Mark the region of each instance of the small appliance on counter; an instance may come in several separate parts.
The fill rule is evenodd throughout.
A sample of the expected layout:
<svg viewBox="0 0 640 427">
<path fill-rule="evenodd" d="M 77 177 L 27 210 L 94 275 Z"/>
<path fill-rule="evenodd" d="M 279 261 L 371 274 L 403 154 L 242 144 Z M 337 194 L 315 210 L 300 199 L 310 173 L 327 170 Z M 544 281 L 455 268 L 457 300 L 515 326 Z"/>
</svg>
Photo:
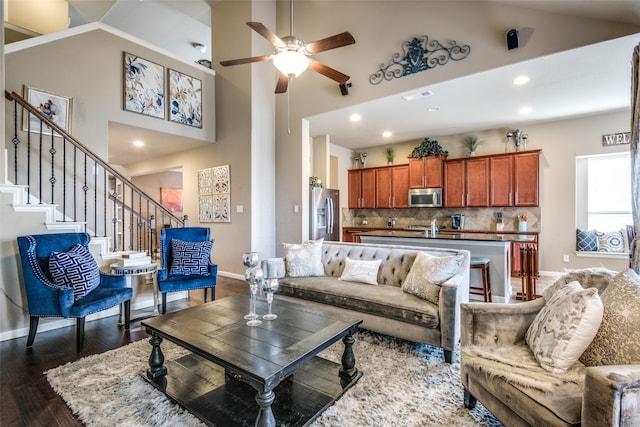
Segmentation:
<svg viewBox="0 0 640 427">
<path fill-rule="evenodd" d="M 451 216 L 451 225 L 452 229 L 457 230 L 464 230 L 464 215 L 457 214 Z"/>
</svg>

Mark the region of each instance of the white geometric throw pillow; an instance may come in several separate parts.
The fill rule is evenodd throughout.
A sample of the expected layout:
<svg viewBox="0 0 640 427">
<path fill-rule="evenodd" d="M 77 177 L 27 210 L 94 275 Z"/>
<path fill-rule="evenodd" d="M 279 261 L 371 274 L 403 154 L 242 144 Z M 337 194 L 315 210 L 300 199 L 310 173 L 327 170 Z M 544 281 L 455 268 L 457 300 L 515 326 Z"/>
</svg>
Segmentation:
<svg viewBox="0 0 640 427">
<path fill-rule="evenodd" d="M 295 244 L 283 243 L 284 256 L 286 269 L 286 273 L 288 277 L 301 277 L 324 276 L 324 268 L 321 260 L 323 239 L 311 240 L 306 241 L 301 244 Z"/>
<path fill-rule="evenodd" d="M 464 255 L 446 256 L 435 256 L 422 252 L 418 252 L 413 264 L 402 286 L 402 290 L 409 293 L 436 304 L 439 302 L 439 295 L 441 284 L 455 275 L 459 269 L 464 259 Z"/>
<path fill-rule="evenodd" d="M 576 281 L 565 284 L 555 292 L 536 316 L 526 333 L 525 340 L 542 368 L 553 373 L 561 373 L 570 368 L 579 358 L 594 338 L 602 321 L 603 313 L 603 305 L 596 288 L 584 288 Z"/>
<path fill-rule="evenodd" d="M 359 282 L 368 284 L 377 285 L 377 275 L 382 259 L 372 260 L 353 260 L 347 257 L 345 261 L 345 267 L 341 276 L 340 279 L 344 281 Z"/>
</svg>

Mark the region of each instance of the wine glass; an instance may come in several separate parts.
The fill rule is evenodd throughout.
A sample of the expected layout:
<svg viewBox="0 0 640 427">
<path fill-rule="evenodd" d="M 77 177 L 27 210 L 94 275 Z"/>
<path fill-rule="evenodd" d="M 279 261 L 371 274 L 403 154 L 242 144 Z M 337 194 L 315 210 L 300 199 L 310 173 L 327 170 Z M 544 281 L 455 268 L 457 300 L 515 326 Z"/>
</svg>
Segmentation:
<svg viewBox="0 0 640 427">
<path fill-rule="evenodd" d="M 263 271 L 259 266 L 259 257 L 257 252 L 243 252 L 242 262 L 247 268 L 245 272 L 245 280 L 249 283 L 251 295 L 250 302 L 250 309 L 248 314 L 243 317 L 248 320 L 247 325 L 250 326 L 259 326 L 262 322 L 258 319 L 259 317 L 256 311 L 256 303 L 257 293 L 263 281 Z"/>
<path fill-rule="evenodd" d="M 267 258 L 262 261 L 262 266 L 264 275 L 264 279 L 262 285 L 262 290 L 267 293 L 268 310 L 268 314 L 264 315 L 262 319 L 269 320 L 277 319 L 277 315 L 273 314 L 271 310 L 272 309 L 273 295 L 277 289 L 279 284 L 278 280 L 285 276 L 285 267 L 283 258 Z"/>
<path fill-rule="evenodd" d="M 273 320 L 277 318 L 277 315 L 272 313 L 272 305 L 274 293 L 277 289 L 279 284 L 278 282 L 278 278 L 268 278 L 262 281 L 262 290 L 266 292 L 268 305 L 268 314 L 263 315 L 263 319 L 268 320 Z"/>
</svg>

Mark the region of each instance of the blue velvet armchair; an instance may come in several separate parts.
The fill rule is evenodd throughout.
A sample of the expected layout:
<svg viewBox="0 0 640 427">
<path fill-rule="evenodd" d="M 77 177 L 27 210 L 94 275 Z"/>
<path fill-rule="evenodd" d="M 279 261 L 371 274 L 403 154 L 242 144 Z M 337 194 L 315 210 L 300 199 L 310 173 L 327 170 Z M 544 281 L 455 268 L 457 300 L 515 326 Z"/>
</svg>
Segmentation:
<svg viewBox="0 0 640 427">
<path fill-rule="evenodd" d="M 185 291 L 197 289 L 204 289 L 204 301 L 207 302 L 207 289 L 211 289 L 211 301 L 215 300 L 215 289 L 217 277 L 217 265 L 212 263 L 210 259 L 210 253 L 213 242 L 210 238 L 210 229 L 203 227 L 187 227 L 183 228 L 164 228 L 160 230 L 161 268 L 158 272 L 158 285 L 162 300 L 161 314 L 166 313 L 167 292 Z"/>
<path fill-rule="evenodd" d="M 27 342 L 27 348 L 32 347 L 38 326 L 39 318 L 46 317 L 76 318 L 76 346 L 78 354 L 83 350 L 85 316 L 105 310 L 124 303 L 125 328 L 129 330 L 130 320 L 130 301 L 132 297 L 132 289 L 127 287 L 125 277 L 106 274 L 98 270 L 97 264 L 88 251 L 90 236 L 86 233 L 57 233 L 49 234 L 21 236 L 17 238 L 21 262 L 23 281 L 27 296 L 30 321 L 30 327 Z M 50 259 L 71 253 L 72 266 L 56 263 L 52 272 Z M 91 282 L 91 287 L 85 286 Z M 68 277 L 61 277 L 68 273 Z"/>
</svg>

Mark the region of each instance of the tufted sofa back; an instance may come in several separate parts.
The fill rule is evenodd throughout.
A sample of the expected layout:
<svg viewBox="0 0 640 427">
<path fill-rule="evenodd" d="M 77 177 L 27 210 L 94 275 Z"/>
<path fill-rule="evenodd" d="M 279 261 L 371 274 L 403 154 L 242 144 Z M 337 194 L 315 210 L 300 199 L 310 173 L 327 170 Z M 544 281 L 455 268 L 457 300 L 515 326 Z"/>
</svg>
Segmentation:
<svg viewBox="0 0 640 427">
<path fill-rule="evenodd" d="M 406 246 L 343 243 L 339 242 L 325 242 L 322 247 L 322 261 L 326 276 L 341 277 L 347 257 L 353 260 L 372 260 L 383 259 L 378 274 L 378 284 L 400 287 L 408 274 L 418 252 L 424 252 L 436 256 L 449 256 L 461 254 L 458 250 L 434 248 L 421 248 Z"/>
</svg>

